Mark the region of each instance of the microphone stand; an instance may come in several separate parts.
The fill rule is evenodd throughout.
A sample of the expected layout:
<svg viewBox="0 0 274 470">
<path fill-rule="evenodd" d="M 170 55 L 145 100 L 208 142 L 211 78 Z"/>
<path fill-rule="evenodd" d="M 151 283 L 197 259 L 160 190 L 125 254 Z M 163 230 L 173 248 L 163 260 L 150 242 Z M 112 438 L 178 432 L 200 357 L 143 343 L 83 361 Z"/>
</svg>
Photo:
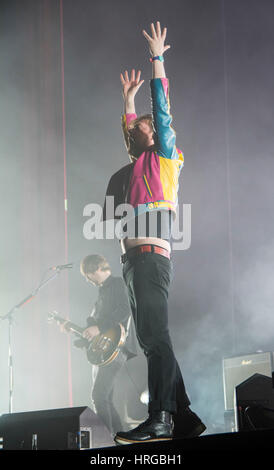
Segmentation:
<svg viewBox="0 0 274 470">
<path fill-rule="evenodd" d="M 9 325 L 8 330 L 8 357 L 9 379 L 9 413 L 13 413 L 13 403 L 14 381 L 13 365 L 12 342 L 12 334 L 13 316 L 14 312 L 18 310 L 18 309 L 34 299 L 37 294 L 45 285 L 56 277 L 65 266 L 54 266 L 48 270 L 55 270 L 54 274 L 47 279 L 43 281 L 44 276 L 43 275 L 42 280 L 38 287 L 29 295 L 26 297 L 19 303 L 12 308 L 9 312 L 2 316 L 0 316 L 0 320 L 8 320 Z M 68 265 L 65 267 L 72 267 L 72 265 Z"/>
</svg>

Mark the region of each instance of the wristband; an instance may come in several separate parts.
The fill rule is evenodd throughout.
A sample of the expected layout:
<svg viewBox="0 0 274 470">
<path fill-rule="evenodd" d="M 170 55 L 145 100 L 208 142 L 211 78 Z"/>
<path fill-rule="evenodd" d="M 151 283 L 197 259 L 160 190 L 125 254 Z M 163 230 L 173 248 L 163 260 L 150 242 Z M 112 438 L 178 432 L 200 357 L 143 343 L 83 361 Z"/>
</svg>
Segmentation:
<svg viewBox="0 0 274 470">
<path fill-rule="evenodd" d="M 150 57 L 150 62 L 152 62 L 156 60 L 158 60 L 162 62 L 164 62 L 164 59 L 162 55 L 158 56 L 155 56 L 151 58 Z"/>
</svg>

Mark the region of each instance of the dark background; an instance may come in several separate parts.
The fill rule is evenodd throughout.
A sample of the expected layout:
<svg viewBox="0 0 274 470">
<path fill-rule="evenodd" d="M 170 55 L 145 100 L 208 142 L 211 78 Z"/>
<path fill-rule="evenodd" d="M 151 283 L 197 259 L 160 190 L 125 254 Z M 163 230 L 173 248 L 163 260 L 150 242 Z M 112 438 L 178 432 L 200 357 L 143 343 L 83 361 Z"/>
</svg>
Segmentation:
<svg viewBox="0 0 274 470">
<path fill-rule="evenodd" d="M 123 108 L 119 74 L 126 69 L 141 69 L 145 82 L 137 96 L 136 105 L 138 114 L 150 112 L 149 81 L 152 74 L 147 43 L 141 32 L 143 28 L 150 32 L 150 23 L 158 20 L 168 28 L 167 41 L 171 48 L 165 55 L 166 74 L 170 81 L 170 100 L 178 147 L 184 149 L 185 163 L 180 179 L 179 210 L 181 214 L 183 203 L 191 205 L 191 247 L 187 250 L 173 252 L 175 276 L 170 293 L 170 331 L 194 410 L 199 413 L 211 432 L 222 431 L 224 415 L 222 358 L 261 350 L 272 351 L 274 326 L 273 261 L 274 256 L 273 223 L 273 116 L 274 102 L 273 83 L 274 3 L 270 0 L 140 0 L 136 3 L 123 0 L 12 0 L 0 2 L 0 77 L 1 99 L 0 113 L 1 199 L 1 316 L 34 290 L 49 266 L 73 262 L 74 269 L 62 273 L 38 293 L 35 299 L 14 314 L 13 333 L 14 373 L 14 411 L 89 405 L 91 370 L 82 352 L 71 347 L 71 339 L 59 332 L 58 327 L 47 324 L 47 312 L 53 309 L 83 326 L 97 296 L 96 289 L 86 284 L 79 271 L 80 260 L 89 253 L 101 253 L 109 259 L 115 276 L 121 274 L 118 240 L 86 240 L 83 235 L 83 208 L 90 203 L 102 204 L 107 183 L 111 175 L 128 161 L 120 131 L 120 118 Z M 128 370 L 120 378 L 120 384 L 131 385 L 132 397 L 137 401 L 139 393 L 145 388 L 146 364 L 141 357 L 128 363 Z M 7 321 L 0 324 L 1 365 L 0 413 L 8 410 Z M 63 210 L 66 198 L 68 211 Z M 121 388 L 115 393 L 118 401 Z"/>
</svg>

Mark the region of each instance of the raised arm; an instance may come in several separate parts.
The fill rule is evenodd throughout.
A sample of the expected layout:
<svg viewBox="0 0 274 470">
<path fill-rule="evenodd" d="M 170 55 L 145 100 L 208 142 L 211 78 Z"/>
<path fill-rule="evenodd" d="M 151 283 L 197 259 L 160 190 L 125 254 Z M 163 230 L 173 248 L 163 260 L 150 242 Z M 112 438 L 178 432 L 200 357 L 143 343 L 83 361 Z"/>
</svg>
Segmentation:
<svg viewBox="0 0 274 470">
<path fill-rule="evenodd" d="M 155 131 L 155 143 L 158 154 L 164 158 L 173 159 L 180 159 L 176 146 L 176 135 L 174 130 L 171 125 L 172 121 L 172 116 L 170 113 L 169 90 L 169 81 L 166 77 L 163 59 L 164 52 L 170 48 L 170 45 L 164 45 L 166 37 L 167 29 L 165 27 L 161 33 L 161 27 L 159 22 L 156 23 L 156 30 L 153 23 L 151 25 L 151 36 L 148 35 L 144 29 L 143 34 L 147 40 L 149 45 L 150 53 L 152 57 L 152 80 L 150 81 L 152 105 L 153 120 Z"/>
<path fill-rule="evenodd" d="M 164 64 L 163 60 L 163 56 L 164 52 L 170 48 L 170 45 L 164 45 L 165 39 L 166 39 L 167 29 L 165 26 L 162 33 L 160 24 L 159 20 L 156 24 L 156 30 L 153 23 L 151 23 L 151 36 L 143 29 L 143 34 L 147 40 L 149 45 L 150 53 L 152 57 L 151 61 L 152 61 L 152 78 L 164 78 L 166 77 Z M 160 59 L 152 59 L 156 57 L 160 57 Z"/>
<path fill-rule="evenodd" d="M 132 69 L 130 79 L 127 70 L 124 72 L 124 76 L 121 72 L 120 77 L 122 85 L 122 91 L 124 102 L 124 113 L 122 116 L 122 127 L 124 138 L 125 144 L 131 161 L 134 161 L 136 158 L 132 154 L 132 143 L 130 139 L 130 135 L 128 131 L 130 122 L 137 118 L 135 107 L 135 96 L 141 86 L 144 82 L 144 80 L 140 80 L 141 73 L 140 69 L 138 72 L 136 77 L 135 75 L 135 71 L 136 70 Z"/>
<path fill-rule="evenodd" d="M 135 107 L 135 96 L 137 92 L 145 80 L 140 80 L 141 71 L 139 70 L 135 78 L 135 70 L 132 68 L 130 80 L 127 69 L 124 74 L 124 76 L 121 72 L 120 77 L 122 85 L 122 91 L 124 102 L 124 110 L 125 114 L 136 114 Z"/>
</svg>

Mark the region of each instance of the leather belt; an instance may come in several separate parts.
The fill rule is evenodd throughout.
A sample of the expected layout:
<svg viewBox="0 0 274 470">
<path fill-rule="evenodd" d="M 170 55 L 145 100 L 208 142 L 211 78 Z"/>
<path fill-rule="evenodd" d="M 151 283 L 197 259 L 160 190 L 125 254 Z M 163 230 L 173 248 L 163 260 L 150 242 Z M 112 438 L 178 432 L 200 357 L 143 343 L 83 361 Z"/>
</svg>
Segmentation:
<svg viewBox="0 0 274 470">
<path fill-rule="evenodd" d="M 124 263 L 131 258 L 132 258 L 138 255 L 146 252 L 155 253 L 159 254 L 166 257 L 170 260 L 170 254 L 169 250 L 166 249 L 157 245 L 152 245 L 149 244 L 145 245 L 140 245 L 133 248 L 132 248 L 125 253 L 121 255 L 120 261 L 122 264 Z"/>
</svg>

